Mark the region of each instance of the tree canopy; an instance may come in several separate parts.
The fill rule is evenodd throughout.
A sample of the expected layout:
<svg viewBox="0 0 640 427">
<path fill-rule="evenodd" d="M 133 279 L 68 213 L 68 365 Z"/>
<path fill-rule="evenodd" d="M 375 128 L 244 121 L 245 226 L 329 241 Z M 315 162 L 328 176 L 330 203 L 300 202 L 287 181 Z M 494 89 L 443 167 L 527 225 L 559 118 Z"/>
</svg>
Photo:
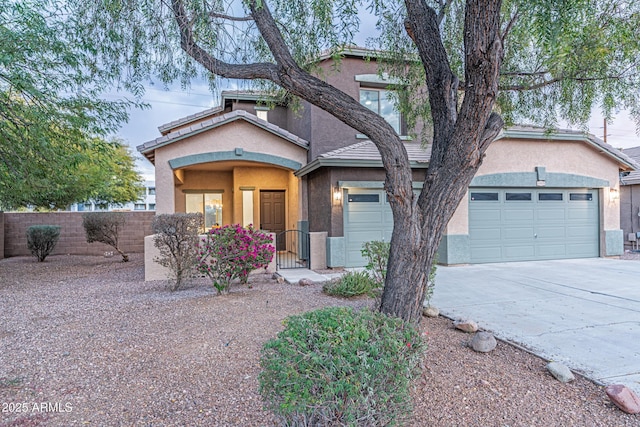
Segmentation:
<svg viewBox="0 0 640 427">
<path fill-rule="evenodd" d="M 90 2 L 67 0 L 76 34 L 102 47 L 95 53 L 100 63 L 125 69 L 132 82 L 156 76 L 165 81 L 189 81 L 201 73 L 215 82 L 215 76 L 270 83 L 325 110 L 371 139 L 379 150 L 386 173 L 385 189 L 395 220 L 381 311 L 412 321 L 419 320 L 429 269 L 445 228 L 482 161 L 485 152 L 505 123 L 526 122 L 552 126 L 559 118 L 574 123 L 585 123 L 594 107 L 600 108 L 607 118 L 619 108 L 627 108 L 637 120 L 640 116 L 640 36 L 640 3 L 623 0 L 410 0 L 246 0 L 240 1 L 206 0 L 105 0 Z M 323 53 L 331 55 L 339 64 L 341 52 L 352 43 L 360 22 L 358 12 L 366 7 L 376 17 L 379 34 L 368 43 L 381 61 L 381 69 L 401 80 L 397 104 L 412 124 L 424 119 L 432 123 L 433 131 L 422 136 L 431 147 L 431 157 L 421 195 L 413 195 L 411 169 L 403 143 L 386 121 L 319 77 L 314 61 Z"/>
<path fill-rule="evenodd" d="M 100 140 L 127 119 L 126 108 L 134 103 L 126 101 L 106 102 L 99 97 L 112 83 L 117 74 L 97 66 L 94 45 L 76 38 L 62 10 L 65 3 L 45 0 L 0 0 L 0 208 L 13 208 L 28 205 L 44 207 L 60 207 L 71 202 L 80 201 L 96 193 L 96 188 L 80 189 L 70 181 L 78 180 L 74 175 L 91 163 L 105 164 L 110 156 L 116 155 L 114 162 L 123 162 L 123 149 Z M 121 195 L 112 194 L 109 198 L 121 200 Z"/>
</svg>

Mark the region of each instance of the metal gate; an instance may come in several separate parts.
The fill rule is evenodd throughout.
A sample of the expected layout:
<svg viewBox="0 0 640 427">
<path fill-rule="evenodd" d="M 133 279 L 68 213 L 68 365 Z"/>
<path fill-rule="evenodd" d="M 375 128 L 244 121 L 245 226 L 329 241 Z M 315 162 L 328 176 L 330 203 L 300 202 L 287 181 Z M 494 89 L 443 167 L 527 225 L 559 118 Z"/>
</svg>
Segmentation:
<svg viewBox="0 0 640 427">
<path fill-rule="evenodd" d="M 276 246 L 278 249 L 276 253 L 276 259 L 277 269 L 286 269 L 309 268 L 310 245 L 309 238 L 309 233 L 298 230 L 287 230 L 276 234 Z"/>
</svg>

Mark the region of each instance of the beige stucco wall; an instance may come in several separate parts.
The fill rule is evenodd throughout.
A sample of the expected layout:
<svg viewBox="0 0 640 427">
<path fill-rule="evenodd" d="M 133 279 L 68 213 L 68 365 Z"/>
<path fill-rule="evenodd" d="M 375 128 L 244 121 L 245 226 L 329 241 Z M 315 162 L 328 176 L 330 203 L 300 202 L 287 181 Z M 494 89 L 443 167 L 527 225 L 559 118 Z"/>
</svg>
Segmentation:
<svg viewBox="0 0 640 427">
<path fill-rule="evenodd" d="M 612 158 L 599 152 L 584 142 L 576 141 L 542 141 L 515 139 L 502 139 L 493 142 L 487 151 L 483 163 L 476 176 L 515 172 L 535 172 L 535 167 L 545 167 L 547 173 L 561 173 L 587 176 L 608 181 L 611 187 L 619 189 L 619 166 Z M 611 200 L 608 187 L 600 191 L 601 211 L 601 230 L 614 230 L 620 228 L 619 205 L 619 200 Z M 454 235 L 459 234 L 468 234 L 468 194 L 462 201 L 447 227 L 446 234 Z"/>
<path fill-rule="evenodd" d="M 174 176 L 174 172 L 169 165 L 169 160 L 186 156 L 214 152 L 232 151 L 238 148 L 251 152 L 277 156 L 298 162 L 302 165 L 306 164 L 307 156 L 306 149 L 241 119 L 172 143 L 166 146 L 157 148 L 155 154 L 156 190 L 156 212 L 161 213 L 172 213 L 178 211 L 176 204 L 176 192 L 167 190 L 175 187 L 179 183 Z M 243 160 L 240 155 L 237 160 Z"/>
</svg>

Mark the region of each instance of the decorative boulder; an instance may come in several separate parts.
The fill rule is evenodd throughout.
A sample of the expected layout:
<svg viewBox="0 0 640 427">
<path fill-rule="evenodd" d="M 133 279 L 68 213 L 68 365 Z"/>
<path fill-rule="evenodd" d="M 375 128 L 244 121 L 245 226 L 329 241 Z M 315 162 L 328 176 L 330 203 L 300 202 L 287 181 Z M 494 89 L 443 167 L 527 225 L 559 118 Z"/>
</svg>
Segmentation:
<svg viewBox="0 0 640 427">
<path fill-rule="evenodd" d="M 497 344 L 495 337 L 491 333 L 487 332 L 479 332 L 474 335 L 471 342 L 471 346 L 475 351 L 480 352 L 487 353 L 492 351 L 496 348 Z"/>
<path fill-rule="evenodd" d="M 640 398 L 630 389 L 624 385 L 620 384 L 616 384 L 614 385 L 610 385 L 605 388 L 606 393 L 610 400 L 623 411 L 629 414 L 636 414 L 640 413 Z"/>
<path fill-rule="evenodd" d="M 301 286 L 311 286 L 315 284 L 311 279 L 305 278 L 303 278 L 299 280 L 298 285 Z"/>
<path fill-rule="evenodd" d="M 423 313 L 422 311 L 423 316 L 430 317 L 434 318 L 439 316 L 439 311 L 436 307 L 428 306 L 424 308 L 423 309 Z"/>
<path fill-rule="evenodd" d="M 472 320 L 456 320 L 458 321 L 454 321 L 454 327 L 458 329 L 468 333 L 473 333 L 478 331 L 478 327 L 477 323 Z"/>
<path fill-rule="evenodd" d="M 569 368 L 562 364 L 558 362 L 550 362 L 546 367 L 549 372 L 558 380 L 561 382 L 566 383 L 573 381 L 575 377 Z"/>
</svg>

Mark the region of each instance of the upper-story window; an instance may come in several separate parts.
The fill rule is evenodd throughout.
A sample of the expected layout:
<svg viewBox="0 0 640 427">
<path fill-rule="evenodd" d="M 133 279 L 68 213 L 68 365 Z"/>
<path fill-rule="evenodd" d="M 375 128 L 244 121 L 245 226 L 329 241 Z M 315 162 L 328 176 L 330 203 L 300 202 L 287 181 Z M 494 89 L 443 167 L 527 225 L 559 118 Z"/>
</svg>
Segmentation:
<svg viewBox="0 0 640 427">
<path fill-rule="evenodd" d="M 155 187 L 148 187 L 148 195 L 156 195 L 156 191 Z"/>
<path fill-rule="evenodd" d="M 399 111 L 396 109 L 391 95 L 391 91 L 383 89 L 361 88 L 360 91 L 360 103 L 385 119 L 400 136 L 401 132 L 401 117 Z"/>
</svg>

